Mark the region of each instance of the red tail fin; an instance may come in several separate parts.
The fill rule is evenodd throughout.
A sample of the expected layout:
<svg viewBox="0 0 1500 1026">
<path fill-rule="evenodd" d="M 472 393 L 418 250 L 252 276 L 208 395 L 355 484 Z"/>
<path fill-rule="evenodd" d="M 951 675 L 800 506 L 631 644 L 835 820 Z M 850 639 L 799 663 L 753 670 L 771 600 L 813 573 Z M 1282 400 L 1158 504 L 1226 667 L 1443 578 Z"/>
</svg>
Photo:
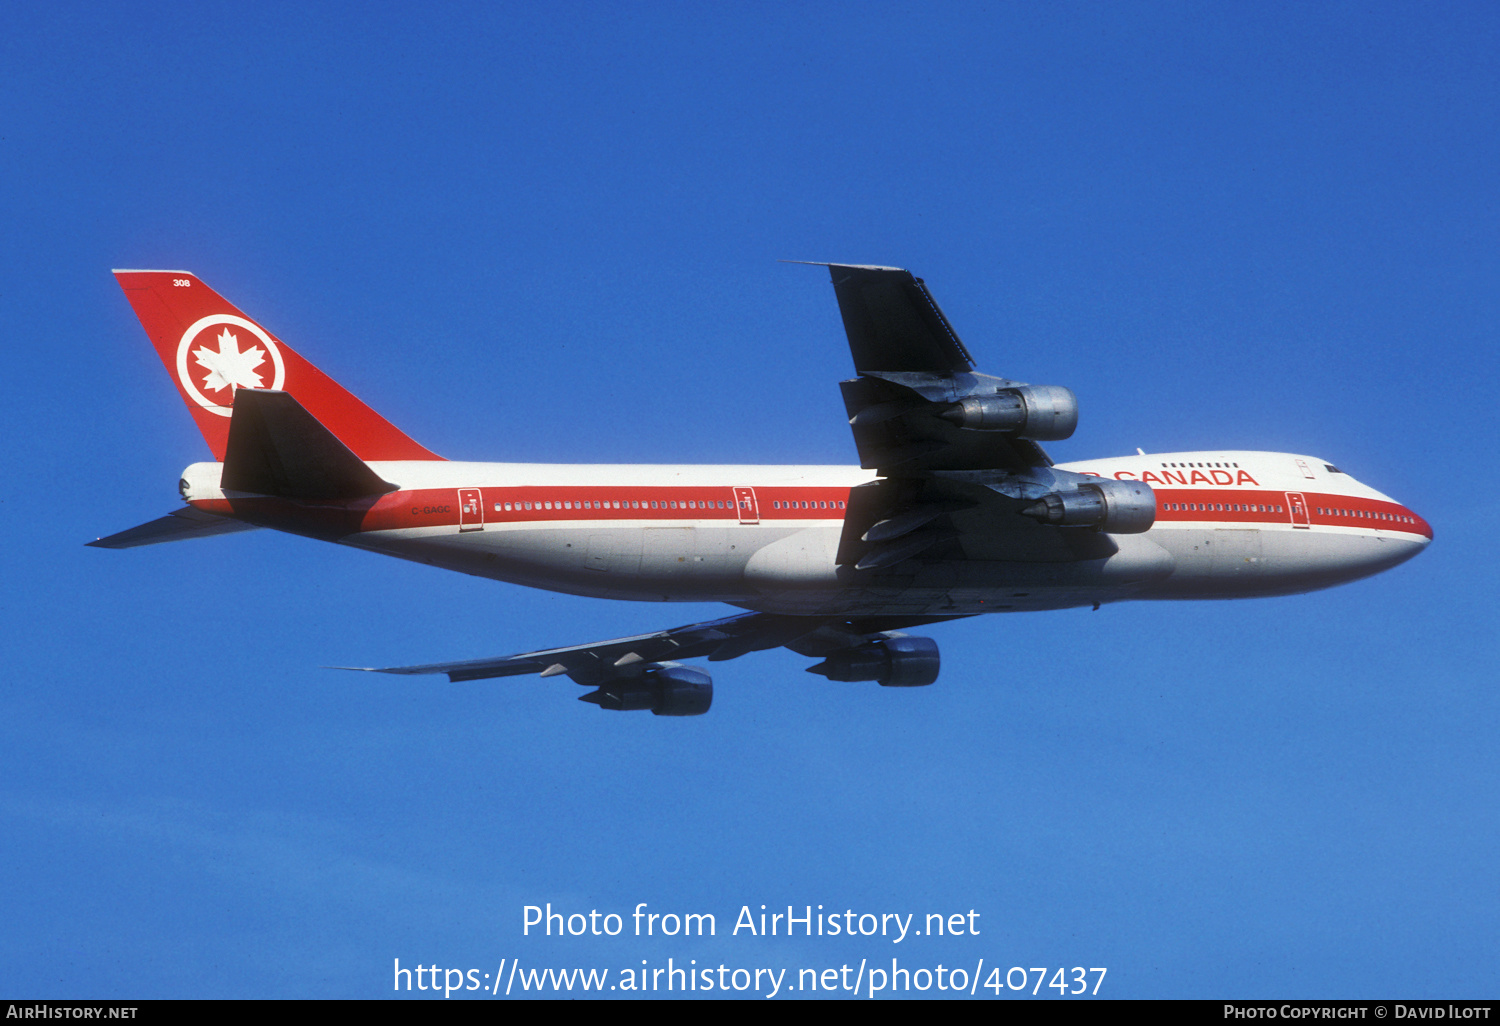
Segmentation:
<svg viewBox="0 0 1500 1026">
<path fill-rule="evenodd" d="M 363 461 L 400 460 L 437 460 L 442 458 L 418 444 L 187 271 L 117 270 L 113 272 L 217 459 L 224 460 L 235 393 L 240 387 L 286 391 Z"/>
</svg>

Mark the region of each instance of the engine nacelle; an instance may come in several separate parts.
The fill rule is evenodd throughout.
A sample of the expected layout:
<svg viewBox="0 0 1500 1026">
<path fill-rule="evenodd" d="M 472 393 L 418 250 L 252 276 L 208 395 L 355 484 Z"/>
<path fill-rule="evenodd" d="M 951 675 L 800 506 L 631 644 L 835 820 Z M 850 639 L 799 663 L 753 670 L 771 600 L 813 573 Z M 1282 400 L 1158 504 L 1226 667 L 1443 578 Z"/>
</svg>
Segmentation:
<svg viewBox="0 0 1500 1026">
<path fill-rule="evenodd" d="M 580 700 L 614 711 L 636 711 L 648 709 L 658 716 L 686 716 L 701 715 L 709 711 L 712 700 L 712 682 L 709 675 L 694 668 L 676 665 L 664 666 L 648 666 L 641 674 L 627 678 L 619 678 L 602 683 L 596 691 L 580 697 Z"/>
<path fill-rule="evenodd" d="M 964 429 L 1003 432 L 1019 437 L 1037 440 L 1061 440 L 1069 438 L 1076 430 L 1079 406 L 1072 390 L 1059 386 L 1026 386 L 1004 389 L 996 394 L 970 397 L 957 402 L 939 415 Z"/>
<path fill-rule="evenodd" d="M 1157 505 L 1153 490 L 1149 485 L 1134 480 L 1099 480 L 1083 484 L 1075 491 L 1049 494 L 1021 510 L 1022 514 L 1051 525 L 1092 527 L 1107 533 L 1125 534 L 1142 533 L 1150 529 L 1154 523 Z"/>
<path fill-rule="evenodd" d="M 940 661 L 937 643 L 928 637 L 880 637 L 867 643 L 829 653 L 823 662 L 808 668 L 808 672 L 819 674 L 831 680 L 847 682 L 876 681 L 884 687 L 913 687 L 931 685 L 939 675 Z"/>
</svg>

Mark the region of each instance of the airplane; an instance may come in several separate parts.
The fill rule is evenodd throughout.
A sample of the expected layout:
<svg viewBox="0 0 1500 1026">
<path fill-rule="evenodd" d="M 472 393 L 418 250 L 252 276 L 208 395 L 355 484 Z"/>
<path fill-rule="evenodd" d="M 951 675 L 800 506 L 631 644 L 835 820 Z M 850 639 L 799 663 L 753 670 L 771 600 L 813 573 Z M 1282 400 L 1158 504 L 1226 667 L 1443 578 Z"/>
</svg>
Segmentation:
<svg viewBox="0 0 1500 1026">
<path fill-rule="evenodd" d="M 1073 435 L 1079 407 L 1069 388 L 1027 384 L 981 373 L 922 280 L 897 267 L 821 263 L 830 273 L 857 375 L 840 385 L 859 460 L 857 466 L 563 465 L 448 461 L 411 439 L 188 271 L 120 270 L 113 272 L 215 457 L 186 467 L 178 486 L 186 506 L 156 520 L 88 544 L 119 549 L 266 527 L 506 582 L 584 596 L 641 601 L 723 602 L 743 611 L 720 619 L 612 640 L 457 662 L 358 670 L 396 674 L 446 674 L 452 682 L 531 674 L 566 677 L 591 690 L 579 699 L 608 710 L 689 716 L 709 711 L 713 692 L 710 674 L 684 660 L 721 661 L 780 646 L 819 662 L 807 669 L 832 681 L 928 686 L 940 675 L 937 642 L 907 630 L 980 614 L 1061 609 L 1134 600 L 1230 599 L 1303 593 L 1363 578 L 1408 561 L 1431 542 L 1433 530 L 1421 516 L 1318 457 L 1268 452 L 1212 451 L 1128 455 L 1055 465 L 1039 444 Z"/>
</svg>

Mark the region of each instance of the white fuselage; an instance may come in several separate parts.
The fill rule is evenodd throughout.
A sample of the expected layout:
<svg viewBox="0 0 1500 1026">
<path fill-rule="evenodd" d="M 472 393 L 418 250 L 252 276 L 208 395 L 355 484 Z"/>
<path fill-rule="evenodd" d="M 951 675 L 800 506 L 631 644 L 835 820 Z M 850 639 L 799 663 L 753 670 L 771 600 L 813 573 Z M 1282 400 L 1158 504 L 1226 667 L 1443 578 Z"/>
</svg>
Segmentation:
<svg viewBox="0 0 1500 1026">
<path fill-rule="evenodd" d="M 184 473 L 184 496 L 199 509 L 479 576 L 579 595 L 650 601 L 718 601 L 767 612 L 833 615 L 889 614 L 938 616 L 1058 608 L 1131 599 L 1226 598 L 1306 592 L 1367 576 L 1409 559 L 1429 543 L 1432 531 L 1418 514 L 1313 457 L 1260 452 L 1202 452 L 1120 457 L 1061 464 L 1058 469 L 1108 478 L 1144 480 L 1157 494 L 1156 524 L 1144 534 L 1100 536 L 1086 529 L 1044 528 L 1049 544 L 1014 547 L 1007 538 L 961 535 L 962 558 L 913 560 L 884 571 L 858 571 L 835 562 L 851 489 L 876 477 L 855 467 L 793 466 L 548 465 L 433 461 L 373 462 L 371 468 L 399 490 L 352 504 L 304 503 L 222 492 L 219 463 L 195 464 Z M 1059 550 L 1055 539 L 1088 537 L 1085 558 Z"/>
</svg>

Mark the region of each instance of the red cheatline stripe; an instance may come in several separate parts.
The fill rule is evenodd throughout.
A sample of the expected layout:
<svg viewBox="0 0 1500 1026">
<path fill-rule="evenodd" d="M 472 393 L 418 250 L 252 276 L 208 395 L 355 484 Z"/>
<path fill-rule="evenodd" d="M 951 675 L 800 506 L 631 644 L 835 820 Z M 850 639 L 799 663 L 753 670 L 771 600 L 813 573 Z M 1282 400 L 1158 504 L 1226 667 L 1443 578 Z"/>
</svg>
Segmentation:
<svg viewBox="0 0 1500 1026">
<path fill-rule="evenodd" d="M 818 520 L 841 521 L 845 516 L 849 490 L 840 488 L 754 488 L 754 508 L 741 509 L 735 490 L 725 487 L 593 487 L 531 486 L 527 487 L 466 489 L 442 488 L 396 492 L 355 506 L 365 511 L 360 528 L 367 531 L 460 524 L 460 492 L 479 491 L 482 520 L 471 512 L 463 517 L 464 523 L 495 525 L 511 523 L 652 521 L 659 522 L 721 521 L 736 524 L 746 518 L 764 522 Z M 1251 526 L 1292 524 L 1291 506 L 1286 493 L 1263 490 L 1157 489 L 1157 523 L 1205 522 Z M 1310 526 L 1358 527 L 1431 537 L 1431 528 L 1424 520 L 1400 504 L 1335 494 L 1302 492 Z M 205 511 L 231 514 L 228 502 L 196 502 Z"/>
<path fill-rule="evenodd" d="M 742 520 L 779 521 L 829 520 L 841 523 L 846 512 L 848 488 L 753 488 L 754 502 L 728 487 L 590 487 L 532 486 L 505 488 L 445 488 L 399 491 L 364 503 L 363 531 L 430 526 L 459 526 L 464 495 L 478 491 L 483 524 L 592 521 L 603 523 L 626 521 L 692 522 L 715 521 L 737 524 Z M 198 502 L 196 506 L 210 512 L 231 513 L 229 502 Z M 465 524 L 482 522 L 473 510 L 461 516 Z"/>
<path fill-rule="evenodd" d="M 1293 523 L 1287 492 L 1250 491 L 1156 489 L 1158 504 L 1157 522 L 1206 522 L 1243 523 L 1248 525 Z M 1400 504 L 1336 494 L 1299 492 L 1306 505 L 1310 526 L 1360 527 L 1431 537 L 1432 532 L 1425 520 Z"/>
</svg>

